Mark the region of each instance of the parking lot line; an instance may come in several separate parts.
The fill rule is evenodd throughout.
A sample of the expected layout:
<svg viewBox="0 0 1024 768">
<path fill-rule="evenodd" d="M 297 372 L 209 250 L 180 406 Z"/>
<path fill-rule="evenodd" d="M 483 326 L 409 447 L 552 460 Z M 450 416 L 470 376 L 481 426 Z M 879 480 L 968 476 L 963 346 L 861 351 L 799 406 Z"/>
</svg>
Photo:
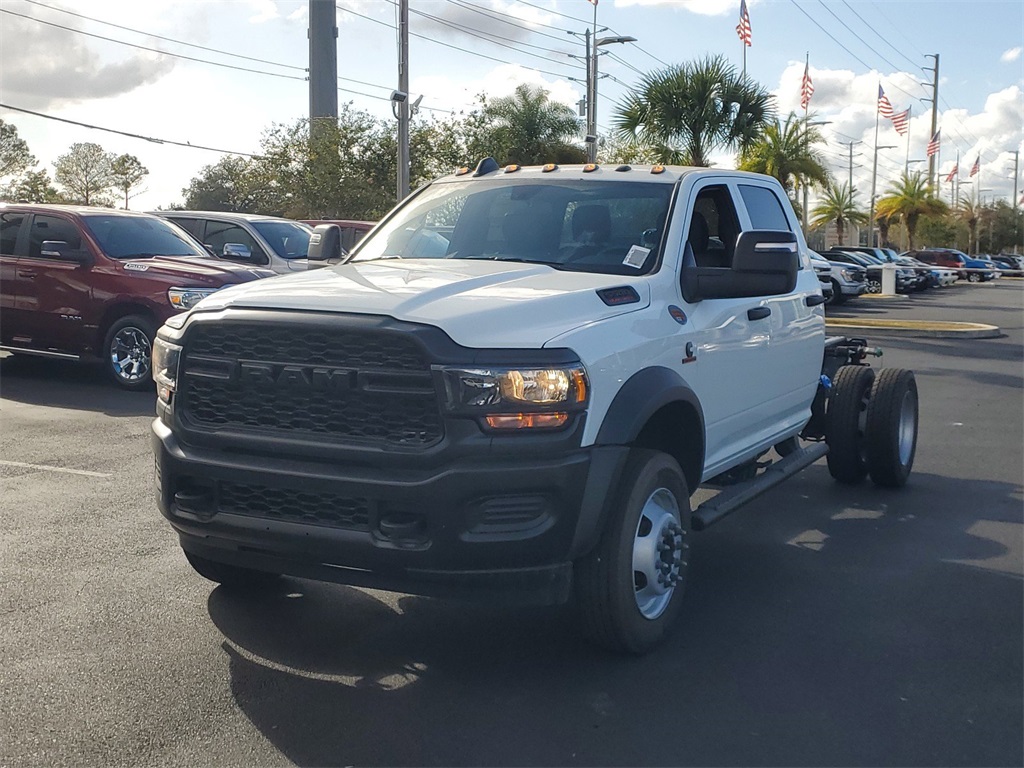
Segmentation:
<svg viewBox="0 0 1024 768">
<path fill-rule="evenodd" d="M 90 471 L 65 468 L 12 461 L 0 460 L 0 465 L 41 470 L 62 473 L 102 478 L 110 478 L 112 475 L 108 473 L 102 473 Z"/>
</svg>

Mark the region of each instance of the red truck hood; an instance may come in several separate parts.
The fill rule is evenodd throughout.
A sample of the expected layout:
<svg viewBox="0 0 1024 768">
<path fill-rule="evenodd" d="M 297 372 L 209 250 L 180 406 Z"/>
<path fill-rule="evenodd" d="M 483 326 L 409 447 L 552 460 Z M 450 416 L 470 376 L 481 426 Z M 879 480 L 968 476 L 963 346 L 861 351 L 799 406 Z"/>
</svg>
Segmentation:
<svg viewBox="0 0 1024 768">
<path fill-rule="evenodd" d="M 158 257 L 127 259 L 120 262 L 121 269 L 126 273 L 149 277 L 166 277 L 171 279 L 184 281 L 191 286 L 198 285 L 216 287 L 246 282 L 265 277 L 272 277 L 275 273 L 270 270 L 225 262 L 212 258 L 190 257 Z"/>
</svg>

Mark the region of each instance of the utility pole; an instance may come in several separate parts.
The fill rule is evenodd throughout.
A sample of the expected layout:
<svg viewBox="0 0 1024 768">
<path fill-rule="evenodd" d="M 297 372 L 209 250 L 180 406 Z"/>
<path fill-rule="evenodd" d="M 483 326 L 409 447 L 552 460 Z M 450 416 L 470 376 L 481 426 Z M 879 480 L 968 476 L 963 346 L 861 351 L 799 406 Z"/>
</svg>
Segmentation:
<svg viewBox="0 0 1024 768">
<path fill-rule="evenodd" d="M 309 101 L 310 133 L 314 131 L 317 119 L 332 119 L 336 122 L 338 115 L 337 64 L 337 45 L 338 29 L 336 25 L 336 8 L 333 0 L 309 0 Z"/>
<path fill-rule="evenodd" d="M 593 34 L 589 28 L 585 31 L 586 79 L 586 134 L 585 139 L 588 164 L 596 162 L 597 146 L 596 113 L 595 95 L 596 91 L 596 48 L 592 51 L 591 39 Z M 595 32 L 596 36 L 596 3 L 595 5 Z"/>
<path fill-rule="evenodd" d="M 862 142 L 858 141 L 840 142 L 848 144 L 849 150 L 849 187 L 852 196 L 853 188 L 853 145 Z"/>
<path fill-rule="evenodd" d="M 409 5 L 408 0 L 399 0 L 399 38 L 398 89 L 392 95 L 392 102 L 398 122 L 397 188 L 397 199 L 401 202 L 409 193 L 410 156 L 409 145 L 409 128 L 410 116 L 409 93 L 408 52 L 409 29 L 408 31 Z"/>
<path fill-rule="evenodd" d="M 1019 208 L 1018 187 L 1019 163 L 1019 149 L 1014 152 L 1015 157 L 1014 172 L 1013 210 L 1014 214 L 1014 253 L 1017 253 L 1018 239 L 1018 212 Z"/>
<path fill-rule="evenodd" d="M 937 129 L 938 119 L 938 98 L 939 76 L 939 63 L 940 55 L 938 53 L 925 55 L 935 59 L 934 67 L 923 67 L 924 71 L 933 71 L 932 95 L 931 102 L 932 107 L 931 124 L 931 131 L 928 138 L 934 137 Z M 928 176 L 929 180 L 929 184 L 937 187 L 936 166 L 936 155 L 931 155 L 929 158 Z"/>
</svg>

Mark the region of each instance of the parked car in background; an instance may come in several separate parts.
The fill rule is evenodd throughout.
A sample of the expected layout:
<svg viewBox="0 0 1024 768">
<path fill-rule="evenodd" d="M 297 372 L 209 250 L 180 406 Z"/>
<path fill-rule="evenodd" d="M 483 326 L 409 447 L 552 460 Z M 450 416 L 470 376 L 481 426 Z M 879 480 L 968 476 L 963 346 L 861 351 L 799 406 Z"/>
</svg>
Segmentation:
<svg viewBox="0 0 1024 768">
<path fill-rule="evenodd" d="M 829 261 L 824 255 L 812 251 L 812 259 L 819 259 L 829 266 L 829 277 L 832 289 L 832 294 L 831 298 L 826 297 L 829 304 L 841 304 L 849 299 L 861 295 L 867 291 L 866 269 L 858 265 L 848 263 Z"/>
<path fill-rule="evenodd" d="M 927 264 L 947 267 L 958 271 L 959 279 L 974 282 L 984 281 L 994 279 L 996 270 L 994 265 L 972 260 L 968 255 L 955 249 L 925 249 L 908 251 L 903 255 L 915 258 Z"/>
<path fill-rule="evenodd" d="M 822 294 L 825 299 L 826 305 L 834 302 L 834 292 L 831 280 L 831 264 L 814 251 L 808 251 L 810 255 L 812 266 L 818 278 L 821 285 Z"/>
<path fill-rule="evenodd" d="M 152 387 L 151 352 L 156 329 L 171 316 L 189 310 L 204 297 L 226 286 L 274 275 L 271 271 L 215 261 L 188 235 L 165 220 L 145 214 L 90 207 L 0 204 L 0 348 L 10 352 L 76 360 L 99 359 L 114 382 L 130 390 Z"/>
<path fill-rule="evenodd" d="M 362 238 L 366 234 L 375 226 L 377 222 L 356 220 L 303 220 L 304 223 L 314 227 L 325 224 L 334 224 L 340 227 L 341 233 L 341 246 L 346 252 L 351 250 Z"/>
<path fill-rule="evenodd" d="M 865 253 L 834 249 L 822 253 L 828 260 L 861 266 L 866 270 L 867 293 L 874 294 L 882 293 L 882 276 L 883 265 L 877 258 Z M 897 293 L 909 293 L 915 290 L 920 281 L 914 270 L 904 267 L 897 267 L 895 276 Z"/>
<path fill-rule="evenodd" d="M 172 210 L 151 212 L 177 224 L 210 249 L 217 258 L 267 268 L 278 274 L 306 270 L 309 239 L 313 229 L 304 223 L 282 218 L 240 213 Z"/>
<path fill-rule="evenodd" d="M 995 280 L 1001 277 L 1001 273 L 995 263 L 983 255 L 976 255 L 967 257 L 968 279 L 971 282 Z"/>
<path fill-rule="evenodd" d="M 1019 277 L 1024 276 L 1024 257 L 1001 254 L 988 257 L 1001 271 L 1004 276 L 1015 277 Z"/>
<path fill-rule="evenodd" d="M 931 277 L 933 287 L 943 287 L 951 285 L 958 281 L 958 271 L 953 269 L 925 264 L 925 263 L 911 257 L 900 255 L 898 262 L 918 269 L 922 268 L 926 269 Z"/>
<path fill-rule="evenodd" d="M 891 262 L 899 266 L 914 270 L 919 280 L 916 290 L 920 291 L 929 288 L 939 286 L 939 278 L 932 266 L 916 260 L 910 257 L 896 256 Z"/>
</svg>

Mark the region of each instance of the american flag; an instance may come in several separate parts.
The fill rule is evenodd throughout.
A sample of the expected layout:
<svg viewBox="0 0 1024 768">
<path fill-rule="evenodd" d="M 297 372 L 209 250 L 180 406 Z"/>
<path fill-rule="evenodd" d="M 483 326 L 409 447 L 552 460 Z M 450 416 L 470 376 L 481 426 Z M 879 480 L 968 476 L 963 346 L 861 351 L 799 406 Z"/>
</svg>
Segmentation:
<svg viewBox="0 0 1024 768">
<path fill-rule="evenodd" d="M 749 14 L 747 9 L 746 0 L 741 0 L 740 15 L 739 23 L 736 27 L 736 31 L 741 41 L 748 47 L 752 47 L 752 34 Z"/>
<path fill-rule="evenodd" d="M 598 0 L 588 0 L 595 6 L 599 5 L 598 4 Z"/>
<path fill-rule="evenodd" d="M 801 107 L 806 110 L 809 104 L 810 99 L 814 92 L 814 88 L 813 83 L 809 74 L 809 64 L 805 64 L 805 70 L 802 81 L 801 90 Z"/>
<path fill-rule="evenodd" d="M 881 115 L 886 118 L 893 118 L 893 108 L 885 94 L 881 85 L 879 83 L 878 90 L 878 110 Z"/>
<path fill-rule="evenodd" d="M 940 144 L 940 139 L 941 129 L 938 129 L 927 145 L 926 156 L 931 157 L 939 152 Z"/>
<path fill-rule="evenodd" d="M 980 172 L 980 154 L 979 154 L 969 173 L 969 177 L 973 177 Z"/>
<path fill-rule="evenodd" d="M 892 116 L 892 122 L 894 127 L 900 135 L 905 135 L 908 130 L 908 125 L 910 117 L 911 109 L 909 106 L 905 111 Z"/>
<path fill-rule="evenodd" d="M 958 173 L 958 164 L 955 164 L 953 168 L 947 176 L 945 181 L 950 184 L 956 177 Z"/>
</svg>

